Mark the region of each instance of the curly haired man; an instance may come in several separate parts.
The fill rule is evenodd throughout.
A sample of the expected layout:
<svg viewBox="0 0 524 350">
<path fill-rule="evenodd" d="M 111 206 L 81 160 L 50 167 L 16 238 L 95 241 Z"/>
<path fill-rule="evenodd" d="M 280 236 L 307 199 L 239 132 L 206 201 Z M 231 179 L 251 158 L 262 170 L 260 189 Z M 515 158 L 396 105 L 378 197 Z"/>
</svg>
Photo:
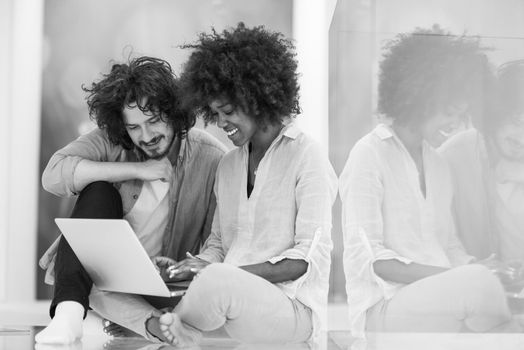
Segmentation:
<svg viewBox="0 0 524 350">
<path fill-rule="evenodd" d="M 206 132 L 194 129 L 195 115 L 181 107 L 179 85 L 168 62 L 150 57 L 139 57 L 126 64 L 114 64 L 110 72 L 99 81 L 84 89 L 88 94 L 87 101 L 91 118 L 96 121 L 98 128 L 80 137 L 55 153 L 51 158 L 42 176 L 44 189 L 58 196 L 79 196 L 71 216 L 75 218 L 98 218 L 125 219 L 130 223 L 150 257 L 162 256 L 165 260 L 173 262 L 185 258 L 187 252 L 195 254 L 208 236 L 215 207 L 215 199 L 212 191 L 216 169 L 219 161 L 225 152 L 225 147 Z M 54 296 L 50 309 L 51 323 L 34 338 L 38 343 L 71 343 L 82 336 L 82 320 L 90 306 L 106 318 L 146 337 L 145 321 L 159 311 L 142 297 L 117 293 L 101 292 L 93 288 L 91 280 L 65 239 L 61 238 L 54 243 L 41 260 L 41 266 L 47 269 L 47 279 L 55 280 Z"/>
</svg>

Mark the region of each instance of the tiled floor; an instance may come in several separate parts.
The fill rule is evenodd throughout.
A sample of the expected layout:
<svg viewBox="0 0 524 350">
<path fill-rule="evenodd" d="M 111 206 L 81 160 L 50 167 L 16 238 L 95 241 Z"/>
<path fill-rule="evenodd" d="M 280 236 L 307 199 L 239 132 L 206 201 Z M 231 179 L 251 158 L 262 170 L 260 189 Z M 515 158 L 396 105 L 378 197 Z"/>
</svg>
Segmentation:
<svg viewBox="0 0 524 350">
<path fill-rule="evenodd" d="M 320 343 L 313 345 L 304 344 L 277 346 L 267 345 L 241 344 L 231 339 L 213 335 L 206 337 L 201 345 L 186 349 L 200 349 L 271 350 L 296 350 L 308 349 L 331 350 L 443 350 L 518 350 L 524 350 L 524 334 L 515 333 L 501 334 L 481 334 L 415 333 L 369 333 L 366 341 L 356 340 L 350 336 L 348 331 L 343 328 L 344 324 L 345 308 L 341 306 L 334 306 L 328 311 L 331 329 Z M 118 338 L 112 339 L 102 332 L 100 319 L 92 317 L 86 320 L 84 327 L 84 336 L 82 341 L 68 346 L 47 346 L 34 344 L 34 335 L 48 322 L 47 311 L 48 302 L 29 305 L 0 305 L 0 350 L 114 350 L 127 349 L 154 350 L 159 349 L 166 350 L 175 348 L 169 346 L 154 344 L 140 338 Z"/>
<path fill-rule="evenodd" d="M 0 330 L 0 350 L 14 349 L 27 350 L 33 349 L 38 350 L 115 350 L 126 349 L 155 350 L 160 349 L 165 350 L 178 348 L 161 344 L 154 344 L 142 338 L 110 338 L 104 335 L 100 336 L 89 334 L 84 335 L 81 341 L 75 343 L 67 346 L 34 344 L 34 335 L 43 328 L 41 327 L 18 327 L 7 330 L 6 328 Z M 184 349 L 193 350 L 214 350 L 218 349 L 251 350 L 304 350 L 315 349 L 336 350 L 343 349 L 327 336 L 322 344 L 311 345 L 306 343 L 285 345 L 265 344 L 243 344 L 228 338 L 220 338 L 206 337 L 200 345 L 191 347 L 187 347 Z"/>
</svg>

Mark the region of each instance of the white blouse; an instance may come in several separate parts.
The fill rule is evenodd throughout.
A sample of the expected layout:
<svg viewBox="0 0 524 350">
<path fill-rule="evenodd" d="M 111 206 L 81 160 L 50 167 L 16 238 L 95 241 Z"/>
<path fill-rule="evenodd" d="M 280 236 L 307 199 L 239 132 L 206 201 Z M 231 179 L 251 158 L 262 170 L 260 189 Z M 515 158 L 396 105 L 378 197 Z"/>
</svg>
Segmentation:
<svg viewBox="0 0 524 350">
<path fill-rule="evenodd" d="M 233 150 L 224 156 L 218 168 L 215 183 L 215 191 L 217 204 L 211 233 L 198 257 L 211 262 L 222 262 L 240 266 L 268 262 L 275 263 L 284 259 L 301 259 L 308 262 L 308 271 L 297 280 L 277 284 L 288 297 L 297 299 L 312 310 L 313 314 L 314 337 L 320 329 L 327 330 L 327 318 L 326 314 L 332 245 L 331 234 L 332 221 L 331 210 L 337 191 L 337 178 L 327 157 L 320 150 L 317 144 L 299 130 L 294 122 L 285 126 L 266 152 L 259 164 L 253 190 L 249 199 L 247 195 L 248 161 L 249 155 L 248 144 Z"/>
<path fill-rule="evenodd" d="M 340 193 L 343 205 L 342 224 L 344 236 L 344 265 L 348 298 L 351 331 L 354 336 L 361 337 L 364 331 L 366 311 L 376 303 L 384 299 L 390 299 L 402 285 L 381 279 L 373 270 L 373 263 L 378 260 L 396 259 L 407 264 L 412 262 L 443 267 L 458 266 L 471 261 L 472 257 L 466 254 L 456 234 L 451 208 L 453 192 L 449 170 L 445 162 L 429 144 L 423 143 L 423 157 L 426 185 L 426 196 L 421 192 L 418 170 L 412 158 L 400 140 L 389 126 L 380 124 L 370 133 L 359 140 L 352 150 L 340 178 Z"/>
</svg>

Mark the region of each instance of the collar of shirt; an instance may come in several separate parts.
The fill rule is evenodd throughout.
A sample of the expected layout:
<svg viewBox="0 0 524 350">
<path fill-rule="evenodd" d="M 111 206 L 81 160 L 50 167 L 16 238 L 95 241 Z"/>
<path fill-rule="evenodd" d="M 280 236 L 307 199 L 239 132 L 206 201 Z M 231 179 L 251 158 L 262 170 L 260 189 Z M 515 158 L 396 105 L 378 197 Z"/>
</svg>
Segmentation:
<svg viewBox="0 0 524 350">
<path fill-rule="evenodd" d="M 187 142 L 187 137 L 181 138 L 180 136 L 176 136 L 176 137 L 167 156 L 171 164 L 174 166 L 183 162 L 188 156 L 190 149 Z"/>
<path fill-rule="evenodd" d="M 272 142 L 266 151 L 266 154 L 269 153 L 282 138 L 286 137 L 294 140 L 300 135 L 302 131 L 298 127 L 293 119 L 289 118 L 291 119 L 284 121 L 284 126 L 281 130 L 277 136 Z M 248 142 L 242 146 L 242 150 L 244 154 L 249 154 L 249 142 Z"/>
<path fill-rule="evenodd" d="M 383 141 L 388 139 L 393 138 L 398 144 L 413 163 L 415 165 L 413 160 L 407 149 L 402 141 L 395 132 L 392 127 L 386 124 L 379 124 L 374 130 L 375 135 L 381 140 Z M 422 140 L 422 147 L 423 157 L 425 157 L 427 153 L 428 148 L 433 148 L 426 140 Z"/>
</svg>

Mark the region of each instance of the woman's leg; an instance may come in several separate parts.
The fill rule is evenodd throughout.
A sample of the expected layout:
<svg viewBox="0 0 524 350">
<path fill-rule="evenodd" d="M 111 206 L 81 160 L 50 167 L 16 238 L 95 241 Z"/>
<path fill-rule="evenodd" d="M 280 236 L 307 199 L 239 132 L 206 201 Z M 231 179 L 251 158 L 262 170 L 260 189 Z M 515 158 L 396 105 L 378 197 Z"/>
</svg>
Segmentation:
<svg viewBox="0 0 524 350">
<path fill-rule="evenodd" d="M 200 273 L 191 284 L 186 294 L 174 310 L 175 323 L 179 320 L 184 323 L 201 331 L 208 331 L 216 329 L 222 326 L 230 336 L 243 342 L 258 343 L 265 343 L 269 342 L 282 343 L 306 341 L 310 337 L 312 330 L 311 310 L 299 302 L 288 298 L 277 286 L 259 277 L 234 266 L 226 264 L 211 264 Z M 171 333 L 176 336 L 180 326 L 174 323 L 170 328 Z M 173 318 L 168 316 L 168 323 Z"/>
<path fill-rule="evenodd" d="M 481 265 L 465 265 L 418 281 L 404 287 L 396 293 L 392 299 L 376 305 L 368 311 L 367 329 L 371 331 L 456 332 L 467 330 L 477 332 L 483 332 L 492 330 L 511 321 L 511 314 L 508 307 L 503 287 L 498 280 L 488 269 Z"/>
</svg>

